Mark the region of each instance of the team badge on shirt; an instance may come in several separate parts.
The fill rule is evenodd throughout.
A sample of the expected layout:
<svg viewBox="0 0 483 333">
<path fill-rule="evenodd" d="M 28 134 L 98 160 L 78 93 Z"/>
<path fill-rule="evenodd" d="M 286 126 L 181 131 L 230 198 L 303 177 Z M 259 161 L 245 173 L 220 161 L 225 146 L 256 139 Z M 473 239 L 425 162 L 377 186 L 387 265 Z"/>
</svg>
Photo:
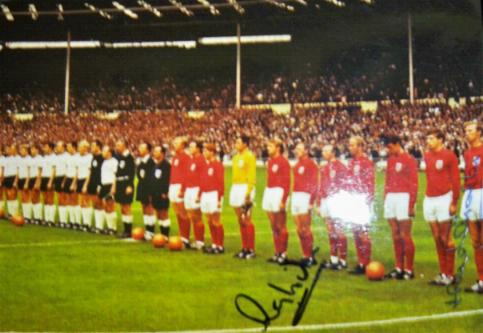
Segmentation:
<svg viewBox="0 0 483 333">
<path fill-rule="evenodd" d="M 398 162 L 395 164 L 395 171 L 397 172 L 401 172 L 402 168 L 402 163 Z"/>
<path fill-rule="evenodd" d="M 355 165 L 353 170 L 355 175 L 359 175 L 360 171 L 360 165 L 356 164 L 358 165 Z"/>
<path fill-rule="evenodd" d="M 161 179 L 162 171 L 163 170 L 158 169 L 156 170 L 155 171 L 155 177 L 159 179 L 160 177 Z"/>
<path fill-rule="evenodd" d="M 92 167 L 97 167 L 98 165 L 97 160 L 94 160 L 92 164 L 94 166 Z"/>
<path fill-rule="evenodd" d="M 277 172 L 279 168 L 277 164 L 274 164 L 272 167 L 272 172 L 276 173 Z"/>
<path fill-rule="evenodd" d="M 140 178 L 144 178 L 145 174 L 145 170 L 143 169 L 141 169 L 140 172 Z"/>
<path fill-rule="evenodd" d="M 214 172 L 213 168 L 209 168 L 208 171 L 208 175 L 211 176 L 215 173 Z"/>
<path fill-rule="evenodd" d="M 443 169 L 444 164 L 443 160 L 437 160 L 435 165 L 437 170 L 439 170 Z"/>
<path fill-rule="evenodd" d="M 330 169 L 329 174 L 330 178 L 331 178 L 333 179 L 336 175 L 336 171 L 332 169 Z"/>
<path fill-rule="evenodd" d="M 195 171 L 196 169 L 196 164 L 192 163 L 194 164 L 191 164 L 190 169 L 191 171 Z"/>
<path fill-rule="evenodd" d="M 305 168 L 302 166 L 298 168 L 298 172 L 300 175 L 304 174 Z"/>
<path fill-rule="evenodd" d="M 123 160 L 121 160 L 119 164 L 119 167 L 122 169 L 124 169 L 125 165 L 125 161 Z"/>
<path fill-rule="evenodd" d="M 179 164 L 179 160 L 178 159 L 174 159 L 174 163 L 173 161 L 174 166 L 178 166 Z"/>
<path fill-rule="evenodd" d="M 473 158 L 472 163 L 474 167 L 478 167 L 479 166 L 481 161 L 481 157 L 479 156 L 473 156 Z"/>
</svg>

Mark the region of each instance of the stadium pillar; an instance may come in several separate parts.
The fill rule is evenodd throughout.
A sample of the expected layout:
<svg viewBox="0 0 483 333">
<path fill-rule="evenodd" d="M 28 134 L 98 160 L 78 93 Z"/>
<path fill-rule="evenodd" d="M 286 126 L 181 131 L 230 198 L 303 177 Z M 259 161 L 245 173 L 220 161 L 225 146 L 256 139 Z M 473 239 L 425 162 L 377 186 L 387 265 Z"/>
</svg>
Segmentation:
<svg viewBox="0 0 483 333">
<path fill-rule="evenodd" d="M 412 29 L 412 24 L 411 15 L 412 14 L 408 13 L 408 46 L 409 76 L 409 93 L 410 103 L 413 104 L 414 102 L 414 79 L 413 60 L 413 50 Z"/>
<path fill-rule="evenodd" d="M 236 101 L 235 106 L 236 104 L 236 109 L 240 109 L 241 105 L 241 37 L 240 24 L 241 23 L 237 22 L 237 44 L 236 65 Z"/>
<path fill-rule="evenodd" d="M 65 76 L 65 85 L 64 106 L 64 115 L 68 115 L 69 111 L 69 107 L 70 87 L 70 72 L 71 50 L 71 34 L 68 30 L 67 37 L 66 67 Z"/>
</svg>

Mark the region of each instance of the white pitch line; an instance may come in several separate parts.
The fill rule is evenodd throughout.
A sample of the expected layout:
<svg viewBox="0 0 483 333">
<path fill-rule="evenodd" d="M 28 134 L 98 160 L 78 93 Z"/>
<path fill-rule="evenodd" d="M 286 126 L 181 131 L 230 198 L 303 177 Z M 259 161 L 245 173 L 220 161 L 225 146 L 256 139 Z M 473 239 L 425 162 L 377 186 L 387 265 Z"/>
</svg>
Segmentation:
<svg viewBox="0 0 483 333">
<path fill-rule="evenodd" d="M 479 315 L 483 315 L 483 308 L 481 309 L 444 313 L 422 316 L 405 317 L 381 320 L 355 322 L 322 324 L 290 326 L 278 326 L 268 327 L 267 331 L 270 332 L 297 331 L 314 331 L 342 329 L 378 326 L 389 325 L 403 323 L 412 323 L 426 321 L 431 321 L 444 319 L 465 317 Z M 261 332 L 264 330 L 261 327 L 257 328 L 231 329 L 201 330 L 175 331 L 165 331 L 153 332 L 156 333 L 253 333 Z"/>
<path fill-rule="evenodd" d="M 2 244 L 0 244 L 0 249 L 6 248 L 6 249 L 10 248 L 33 247 L 47 247 L 64 246 L 90 244 L 115 243 L 119 243 L 122 241 L 113 239 L 111 240 L 92 240 L 74 241 L 70 241 L 48 242 L 42 242 L 24 243 Z"/>
</svg>

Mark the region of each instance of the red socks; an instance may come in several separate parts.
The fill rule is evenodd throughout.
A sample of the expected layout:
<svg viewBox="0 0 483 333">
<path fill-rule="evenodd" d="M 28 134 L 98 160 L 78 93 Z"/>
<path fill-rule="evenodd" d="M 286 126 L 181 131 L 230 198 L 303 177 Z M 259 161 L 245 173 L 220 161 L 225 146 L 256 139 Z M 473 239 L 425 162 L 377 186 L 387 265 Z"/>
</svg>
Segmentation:
<svg viewBox="0 0 483 333">
<path fill-rule="evenodd" d="M 195 240 L 200 242 L 204 242 L 204 240 L 205 226 L 203 222 L 196 222 L 198 223 L 194 223 L 193 227 L 195 236 Z"/>
<path fill-rule="evenodd" d="M 410 238 L 403 239 L 404 245 L 405 265 L 405 269 L 412 272 L 414 267 L 415 247 L 414 241 L 413 241 L 412 237 L 408 237 Z"/>
</svg>

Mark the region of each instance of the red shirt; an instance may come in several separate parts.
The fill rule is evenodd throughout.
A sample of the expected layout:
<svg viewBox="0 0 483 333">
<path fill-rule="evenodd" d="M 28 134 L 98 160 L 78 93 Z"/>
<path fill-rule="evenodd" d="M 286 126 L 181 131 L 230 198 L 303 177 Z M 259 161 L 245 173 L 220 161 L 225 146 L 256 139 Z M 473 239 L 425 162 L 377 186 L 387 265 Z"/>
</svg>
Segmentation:
<svg viewBox="0 0 483 333">
<path fill-rule="evenodd" d="M 303 192 L 311 194 L 311 203 L 315 202 L 315 198 L 318 190 L 318 165 L 311 159 L 306 157 L 299 160 L 293 169 L 294 181 L 293 188 L 293 192 Z"/>
<path fill-rule="evenodd" d="M 426 171 L 427 183 L 426 196 L 431 197 L 440 196 L 452 191 L 453 194 L 452 203 L 456 204 L 459 198 L 460 184 L 460 177 L 458 167 L 458 161 L 456 155 L 451 151 L 447 149 L 442 149 L 441 151 L 435 152 L 428 151 L 424 156 L 424 160 L 426 164 Z"/>
<path fill-rule="evenodd" d="M 349 191 L 368 195 L 371 202 L 374 198 L 375 186 L 375 176 L 373 164 L 364 154 L 362 156 L 354 158 L 349 162 L 348 169 L 348 174 L 347 187 Z"/>
<path fill-rule="evenodd" d="M 321 198 L 325 198 L 338 192 L 346 188 L 347 174 L 347 168 L 339 159 L 334 161 L 329 161 L 326 165 L 321 168 L 320 175 L 320 185 L 319 194 Z"/>
<path fill-rule="evenodd" d="M 387 163 L 385 187 L 384 190 L 384 198 L 387 193 L 409 193 L 410 197 L 410 204 L 411 208 L 416 202 L 418 189 L 418 166 L 416 161 L 412 156 L 405 152 L 404 153 L 389 156 Z"/>
<path fill-rule="evenodd" d="M 480 147 L 468 149 L 464 154 L 465 166 L 465 189 L 483 189 L 483 166 L 482 168 L 483 160 L 483 144 Z"/>
<path fill-rule="evenodd" d="M 267 169 L 268 174 L 267 179 L 267 188 L 279 187 L 283 189 L 284 191 L 282 202 L 286 202 L 289 194 L 290 186 L 290 165 L 288 161 L 284 156 L 280 155 L 280 156 L 269 159 Z"/>
<path fill-rule="evenodd" d="M 173 157 L 171 164 L 170 184 L 181 184 L 182 191 L 184 191 L 187 172 L 189 165 L 190 158 L 184 151 L 180 153 L 176 153 Z"/>
<path fill-rule="evenodd" d="M 186 188 L 200 187 L 202 173 L 206 165 L 206 161 L 203 155 L 200 155 L 190 158 L 188 162 L 188 165 L 185 184 Z"/>
<path fill-rule="evenodd" d="M 205 192 L 218 191 L 218 197 L 220 198 L 224 196 L 224 169 L 223 165 L 220 161 L 216 160 L 211 162 L 206 162 L 206 163 L 201 173 L 200 193 Z"/>
</svg>

